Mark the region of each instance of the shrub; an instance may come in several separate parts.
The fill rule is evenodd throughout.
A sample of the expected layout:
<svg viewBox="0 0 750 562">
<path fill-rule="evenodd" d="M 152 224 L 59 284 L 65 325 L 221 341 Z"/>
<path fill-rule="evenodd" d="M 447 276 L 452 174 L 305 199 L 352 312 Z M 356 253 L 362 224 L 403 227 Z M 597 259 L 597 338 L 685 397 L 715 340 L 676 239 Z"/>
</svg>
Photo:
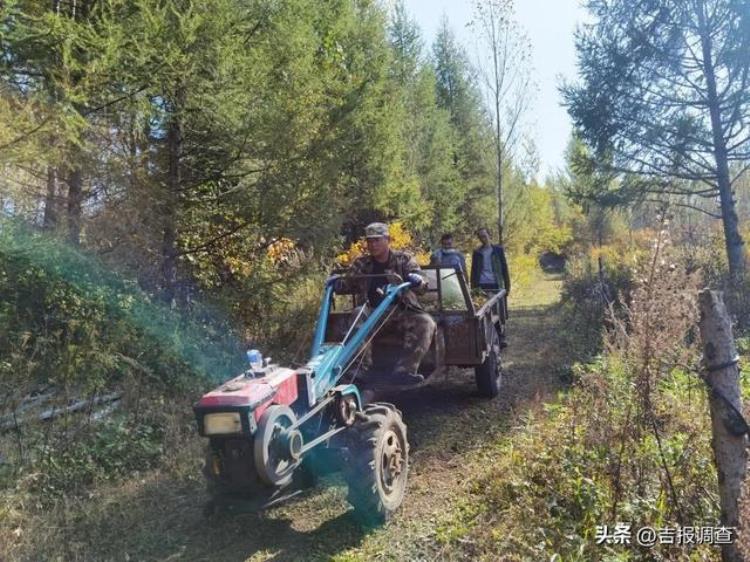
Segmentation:
<svg viewBox="0 0 750 562">
<path fill-rule="evenodd" d="M 243 360 L 236 331 L 209 307 L 193 306 L 188 314 L 178 314 L 136 288 L 135 283 L 106 271 L 93 259 L 38 234 L 30 233 L 13 224 L 3 223 L 0 227 L 0 392 L 0 420 L 43 391 L 51 397 L 39 407 L 63 409 L 73 402 L 116 390 L 123 394 L 124 413 L 118 418 L 96 423 L 90 413 L 58 415 L 44 424 L 34 423 L 38 408 L 24 412 L 21 427 L 1 436 L 7 476 L 24 467 L 24 472 L 38 472 L 35 491 L 76 491 L 93 482 L 126 474 L 133 466 L 149 467 L 161 459 L 160 432 L 168 420 L 144 416 L 150 405 L 166 398 L 189 414 L 191 400 L 205 387 L 239 370 Z M 3 484 L 12 485 L 12 478 Z"/>
<path fill-rule="evenodd" d="M 712 462 L 707 401 L 703 384 L 690 367 L 698 360 L 698 351 L 691 343 L 697 315 L 695 298 L 699 277 L 678 266 L 670 253 L 667 233 L 658 233 L 654 253 L 633 272 L 630 301 L 621 303 L 621 314 L 610 317 L 604 353 L 589 365 L 575 369 L 575 383 L 570 392 L 510 436 L 502 445 L 498 460 L 475 487 L 476 505 L 469 513 L 459 512 L 455 528 L 469 528 L 466 532 L 449 537 L 459 545 L 469 544 L 500 559 L 531 559 L 598 560 L 708 559 L 715 554 L 713 546 L 660 544 L 653 548 L 595 543 L 596 527 L 628 522 L 634 531 L 640 527 L 715 526 L 718 520 L 716 477 Z"/>
<path fill-rule="evenodd" d="M 39 474 L 32 485 L 32 490 L 47 498 L 80 492 L 93 484 L 144 471 L 157 465 L 164 451 L 163 430 L 158 424 L 141 420 L 137 422 L 131 418 L 120 416 L 106 421 L 78 435 L 73 442 L 58 437 L 55 442 L 39 451 L 40 460 L 35 467 Z"/>
</svg>

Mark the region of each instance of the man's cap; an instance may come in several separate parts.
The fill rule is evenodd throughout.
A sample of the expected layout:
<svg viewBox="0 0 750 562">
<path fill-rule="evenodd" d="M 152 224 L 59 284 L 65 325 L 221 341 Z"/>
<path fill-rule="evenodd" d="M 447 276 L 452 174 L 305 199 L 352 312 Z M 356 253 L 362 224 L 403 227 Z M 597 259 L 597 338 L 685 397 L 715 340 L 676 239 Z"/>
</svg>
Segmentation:
<svg viewBox="0 0 750 562">
<path fill-rule="evenodd" d="M 389 236 L 389 229 L 387 224 L 378 222 L 369 224 L 365 229 L 366 238 L 377 238 L 382 237 Z"/>
</svg>

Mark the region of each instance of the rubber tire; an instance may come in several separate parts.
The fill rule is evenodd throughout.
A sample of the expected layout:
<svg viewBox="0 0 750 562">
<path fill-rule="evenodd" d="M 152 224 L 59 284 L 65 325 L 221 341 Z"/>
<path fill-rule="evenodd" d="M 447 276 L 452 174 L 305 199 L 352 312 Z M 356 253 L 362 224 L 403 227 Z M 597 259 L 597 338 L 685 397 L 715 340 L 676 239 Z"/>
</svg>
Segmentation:
<svg viewBox="0 0 750 562">
<path fill-rule="evenodd" d="M 478 390 L 481 396 L 487 398 L 495 398 L 499 393 L 502 381 L 502 370 L 499 337 L 493 325 L 491 332 L 493 336 L 489 352 L 486 357 L 484 362 L 475 368 L 475 377 Z"/>
<path fill-rule="evenodd" d="M 387 523 L 402 504 L 405 494 L 408 477 L 408 466 L 409 446 L 407 436 L 407 429 L 400 412 L 391 404 L 375 402 L 366 406 L 349 432 L 349 451 L 351 457 L 344 467 L 343 473 L 348 485 L 348 501 L 354 508 L 354 516 L 360 524 L 366 527 L 374 527 Z M 382 466 L 381 459 L 386 435 L 392 431 L 401 443 L 403 463 L 401 473 L 397 478 L 397 484 L 389 494 L 383 487 L 381 481 Z"/>
</svg>

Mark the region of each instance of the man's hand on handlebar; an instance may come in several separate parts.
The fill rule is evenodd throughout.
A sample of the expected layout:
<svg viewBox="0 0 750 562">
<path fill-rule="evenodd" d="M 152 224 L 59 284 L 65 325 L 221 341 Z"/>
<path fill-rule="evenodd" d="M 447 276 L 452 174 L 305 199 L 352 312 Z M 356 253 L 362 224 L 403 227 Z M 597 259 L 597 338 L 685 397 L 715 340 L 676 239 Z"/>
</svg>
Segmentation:
<svg viewBox="0 0 750 562">
<path fill-rule="evenodd" d="M 409 273 L 406 279 L 410 284 L 412 288 L 417 288 L 421 286 L 424 282 L 423 278 L 419 275 L 415 273 Z"/>
</svg>

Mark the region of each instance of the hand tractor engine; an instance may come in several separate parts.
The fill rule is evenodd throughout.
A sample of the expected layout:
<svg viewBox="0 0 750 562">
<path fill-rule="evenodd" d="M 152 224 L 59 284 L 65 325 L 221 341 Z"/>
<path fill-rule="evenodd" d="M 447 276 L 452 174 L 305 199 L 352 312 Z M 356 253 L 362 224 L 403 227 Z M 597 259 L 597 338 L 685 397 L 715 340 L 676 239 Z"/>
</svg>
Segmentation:
<svg viewBox="0 0 750 562">
<path fill-rule="evenodd" d="M 334 289 L 329 281 L 323 298 L 313 342 L 311 358 L 303 368 L 294 369 L 256 362 L 252 368 L 203 396 L 194 408 L 199 434 L 209 439 L 204 470 L 212 496 L 207 512 L 226 506 L 247 506 L 253 509 L 268 507 L 293 496 L 314 482 L 317 475 L 341 469 L 349 485 L 349 498 L 360 521 L 368 525 L 383 523 L 396 511 L 403 500 L 407 478 L 409 445 L 401 414 L 392 404 L 380 403 L 365 405 L 355 384 L 339 384 L 369 338 L 376 332 L 385 313 L 400 293 L 409 288 L 409 282 L 389 285 L 384 299 L 361 326 L 349 331 L 342 342 L 324 344 L 326 327 Z"/>
</svg>

